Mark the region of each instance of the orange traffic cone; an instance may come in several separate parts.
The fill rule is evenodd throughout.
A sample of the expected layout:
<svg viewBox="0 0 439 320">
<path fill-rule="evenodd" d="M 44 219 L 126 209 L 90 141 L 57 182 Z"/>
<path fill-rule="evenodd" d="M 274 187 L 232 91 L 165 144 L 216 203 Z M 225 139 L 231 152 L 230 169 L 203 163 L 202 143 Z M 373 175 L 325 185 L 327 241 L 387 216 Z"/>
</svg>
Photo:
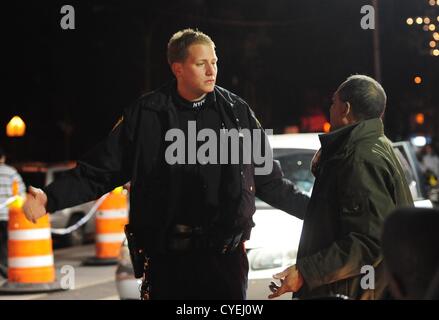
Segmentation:
<svg viewBox="0 0 439 320">
<path fill-rule="evenodd" d="M 48 214 L 41 218 L 34 224 L 27 220 L 22 210 L 24 199 L 18 195 L 18 184 L 15 180 L 12 187 L 14 196 L 18 199 L 11 204 L 9 210 L 8 233 L 8 280 L 0 288 L 0 292 L 5 293 L 29 293 L 44 292 L 58 290 L 62 290 L 59 283 L 55 282 L 55 273 L 50 224 Z"/>
<path fill-rule="evenodd" d="M 128 222 L 128 201 L 127 192 L 122 187 L 118 187 L 109 193 L 97 209 L 96 218 L 96 241 L 95 239 L 96 256 L 87 259 L 84 263 L 86 265 L 107 265 L 116 264 L 120 251 L 121 245 L 125 238 L 124 227 Z"/>
</svg>

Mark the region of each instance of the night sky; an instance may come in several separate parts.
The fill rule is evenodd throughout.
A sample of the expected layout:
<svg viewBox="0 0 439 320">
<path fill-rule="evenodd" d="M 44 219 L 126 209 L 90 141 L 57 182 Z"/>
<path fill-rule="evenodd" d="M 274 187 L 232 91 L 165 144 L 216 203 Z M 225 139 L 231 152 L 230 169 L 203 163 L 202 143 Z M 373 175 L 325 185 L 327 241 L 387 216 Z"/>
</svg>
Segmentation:
<svg viewBox="0 0 439 320">
<path fill-rule="evenodd" d="M 238 94 L 249 103 L 265 128 L 272 128 L 277 133 L 282 133 L 286 126 L 300 125 L 300 118 L 321 112 L 327 114 L 332 93 L 342 81 L 351 74 L 362 73 L 374 76 L 373 61 L 372 30 L 362 30 L 360 8 L 371 1 L 349 0 L 262 0 L 108 1 L 32 1 L 6 5 L 3 11 L 6 16 L 6 36 L 2 45 L 6 74 L 0 111 L 2 130 L 0 141 L 13 160 L 57 161 L 77 158 L 106 136 L 124 109 L 141 94 L 159 87 L 173 78 L 166 61 L 166 44 L 172 34 L 180 29 L 188 27 L 197 28 L 210 35 L 216 44 L 219 61 L 218 84 Z M 406 139 L 412 133 L 438 134 L 439 114 L 439 58 L 429 55 L 430 32 L 422 31 L 422 26 L 407 26 L 407 17 L 431 16 L 439 30 L 439 6 L 430 7 L 427 0 L 381 0 L 379 6 L 382 83 L 388 95 L 388 107 L 385 120 L 387 136 L 396 140 Z M 7 138 L 4 128 L 13 115 L 19 115 L 26 122 L 27 130 L 23 138 Z M 61 7 L 66 4 L 72 5 L 75 10 L 75 30 L 61 30 Z M 418 112 L 426 113 L 426 124 L 415 128 L 411 116 Z M 414 85 L 413 78 L 417 75 L 423 76 L 421 85 Z"/>
</svg>

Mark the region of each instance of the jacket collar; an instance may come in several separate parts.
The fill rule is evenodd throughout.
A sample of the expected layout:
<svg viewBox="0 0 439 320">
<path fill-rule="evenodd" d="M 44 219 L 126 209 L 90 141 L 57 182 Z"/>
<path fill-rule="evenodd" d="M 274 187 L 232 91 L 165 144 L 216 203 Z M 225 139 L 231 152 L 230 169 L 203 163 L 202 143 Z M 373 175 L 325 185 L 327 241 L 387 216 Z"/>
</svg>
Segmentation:
<svg viewBox="0 0 439 320">
<path fill-rule="evenodd" d="M 173 86 L 175 86 L 176 80 L 174 80 L 158 89 L 146 95 L 149 97 L 143 100 L 143 108 L 149 109 L 158 112 L 165 112 L 172 113 L 176 118 L 176 107 L 173 101 L 173 96 L 172 94 Z M 240 98 L 223 88 L 216 85 L 214 90 L 215 100 L 215 105 L 224 117 L 224 112 L 230 118 L 233 124 L 233 127 L 240 128 L 238 117 L 235 106 Z"/>
<path fill-rule="evenodd" d="M 171 85 L 171 93 L 173 97 L 174 103 L 176 105 L 180 107 L 183 107 L 190 110 L 199 109 L 201 108 L 195 106 L 197 105 L 195 104 L 203 100 L 204 104 L 202 108 L 207 107 L 211 107 L 217 110 L 218 108 L 216 101 L 216 95 L 215 90 L 212 92 L 207 93 L 204 98 L 199 100 L 200 101 L 192 102 L 187 100 L 180 96 L 177 90 L 177 82 L 174 80 Z"/>
<path fill-rule="evenodd" d="M 150 99 L 147 99 L 144 105 L 145 108 L 160 112 L 161 111 L 169 111 L 169 109 L 175 108 L 172 97 L 173 97 L 173 90 L 175 90 L 176 85 L 176 81 L 175 79 L 160 88 L 152 92 Z M 226 90 L 216 85 L 213 93 L 214 105 L 218 108 L 218 103 L 222 103 L 228 107 L 233 108 L 236 102 L 236 98 L 233 96 Z"/>
<path fill-rule="evenodd" d="M 343 127 L 327 134 L 323 134 L 319 136 L 322 148 L 322 152 L 327 155 L 337 154 L 337 153 L 346 151 L 355 145 L 360 141 L 374 139 L 384 135 L 384 129 L 382 121 L 380 118 L 372 118 L 374 119 L 364 120 L 348 126 Z"/>
</svg>

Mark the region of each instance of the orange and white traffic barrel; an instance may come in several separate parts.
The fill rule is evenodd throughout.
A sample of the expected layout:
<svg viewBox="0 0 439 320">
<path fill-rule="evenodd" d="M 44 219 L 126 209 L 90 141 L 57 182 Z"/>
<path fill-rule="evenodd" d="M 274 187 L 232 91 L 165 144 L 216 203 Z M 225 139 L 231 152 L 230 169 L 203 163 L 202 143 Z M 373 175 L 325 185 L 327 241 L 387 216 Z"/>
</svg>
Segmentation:
<svg viewBox="0 0 439 320">
<path fill-rule="evenodd" d="M 87 265 L 103 265 L 116 264 L 121 249 L 121 245 L 125 238 L 124 227 L 128 222 L 128 198 L 126 190 L 122 187 L 118 187 L 109 193 L 97 209 L 95 222 L 96 226 L 95 244 L 96 252 L 96 256 L 88 259 L 84 262 Z"/>
<path fill-rule="evenodd" d="M 22 209 L 24 198 L 18 195 L 17 181 L 14 181 L 12 189 L 16 200 L 9 206 L 8 237 L 8 281 L 0 287 L 0 292 L 40 292 L 58 290 L 62 289 L 56 281 L 55 271 L 51 232 L 49 218 L 47 214 L 39 219 L 35 224 L 27 220 Z"/>
</svg>

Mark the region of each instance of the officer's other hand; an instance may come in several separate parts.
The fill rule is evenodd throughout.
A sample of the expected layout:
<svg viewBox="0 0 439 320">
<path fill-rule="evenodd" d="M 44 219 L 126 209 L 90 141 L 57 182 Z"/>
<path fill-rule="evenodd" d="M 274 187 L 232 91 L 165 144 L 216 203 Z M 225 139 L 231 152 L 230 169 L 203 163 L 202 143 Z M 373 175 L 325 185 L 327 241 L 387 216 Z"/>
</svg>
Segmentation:
<svg viewBox="0 0 439 320">
<path fill-rule="evenodd" d="M 269 288 L 272 293 L 267 297 L 271 299 L 275 298 L 287 292 L 297 292 L 303 285 L 303 279 L 296 266 L 297 265 L 292 265 L 283 271 L 277 274 L 273 275 L 273 278 L 280 280 L 282 286 L 279 286 L 273 282 L 269 285 Z"/>
<path fill-rule="evenodd" d="M 27 193 L 25 203 L 24 201 L 23 210 L 25 215 L 28 220 L 34 223 L 36 223 L 38 219 L 45 215 L 46 211 L 47 197 L 43 190 L 30 186 Z"/>
</svg>

